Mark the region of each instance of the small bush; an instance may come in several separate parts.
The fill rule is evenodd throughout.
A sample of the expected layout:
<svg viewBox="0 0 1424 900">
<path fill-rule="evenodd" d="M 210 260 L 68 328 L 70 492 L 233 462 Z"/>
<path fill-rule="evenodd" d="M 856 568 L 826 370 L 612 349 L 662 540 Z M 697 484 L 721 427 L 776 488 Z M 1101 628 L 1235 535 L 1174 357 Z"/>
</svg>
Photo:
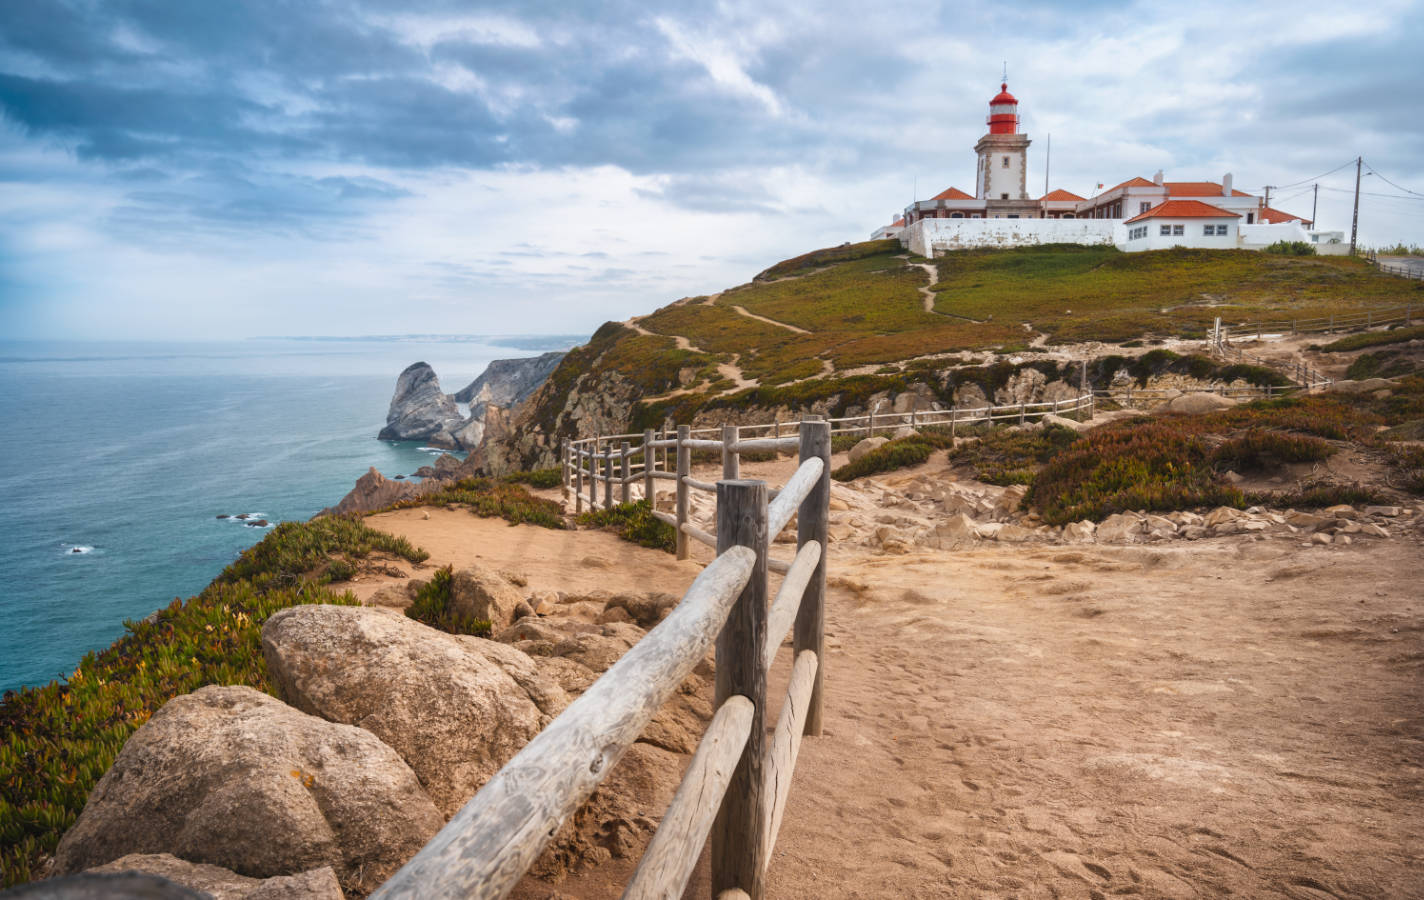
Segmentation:
<svg viewBox="0 0 1424 900">
<path fill-rule="evenodd" d="M 1424 495 L 1424 446 L 1410 445 L 1390 445 L 1388 449 L 1389 461 L 1398 472 L 1397 487 L 1414 495 Z"/>
<path fill-rule="evenodd" d="M 562 469 L 555 467 L 542 469 L 521 471 L 507 474 L 501 477 L 501 481 L 512 484 L 522 484 L 541 489 L 550 489 L 562 486 Z"/>
<path fill-rule="evenodd" d="M 1264 252 L 1284 256 L 1316 256 L 1316 249 L 1311 243 L 1302 241 L 1278 241 L 1264 248 Z"/>
<path fill-rule="evenodd" d="M 491 633 L 493 622 L 471 616 L 460 616 L 451 609 L 452 567 L 446 566 L 436 570 L 429 582 L 419 591 L 415 599 L 406 610 L 407 617 L 451 634 L 461 634 L 488 637 Z"/>
<path fill-rule="evenodd" d="M 1346 373 L 1346 379 L 1359 380 L 1378 377 L 1391 378 L 1408 373 L 1419 367 L 1415 361 L 1405 356 L 1387 351 L 1379 353 L 1363 353 L 1353 360 Z"/>
<path fill-rule="evenodd" d="M 1218 446 L 1211 454 L 1211 462 L 1219 467 L 1231 468 L 1239 471 L 1268 469 L 1282 464 L 1324 460 L 1337 451 L 1335 447 L 1317 438 L 1256 428 L 1252 428 Z"/>
<path fill-rule="evenodd" d="M 534 496 L 522 485 L 485 478 L 467 478 L 417 499 L 396 503 L 390 509 L 426 506 L 448 507 L 454 505 L 464 505 L 475 515 L 488 518 L 501 518 L 513 524 L 531 524 L 552 529 L 565 529 L 563 510 L 559 503 Z"/>
<path fill-rule="evenodd" d="M 1208 464 L 1208 449 L 1201 436 L 1178 421 L 1158 422 L 1136 419 L 1095 429 L 1051 459 L 1033 481 L 1023 503 L 1038 507 L 1047 524 L 1065 524 L 1083 519 L 1100 520 L 1111 514 L 1131 510 L 1166 511 L 1206 506 L 1245 506 L 1245 499 L 1239 490 L 1215 482 Z"/>
<path fill-rule="evenodd" d="M 1247 502 L 1253 505 L 1268 506 L 1278 508 L 1317 509 L 1343 504 L 1356 505 L 1385 504 L 1390 499 L 1379 491 L 1356 484 L 1345 485 L 1320 482 L 1305 485 L 1295 490 L 1284 492 L 1259 492 L 1248 495 Z"/>
<path fill-rule="evenodd" d="M 1318 348 L 1324 351 L 1337 352 L 1352 351 L 1370 347 L 1401 343 L 1424 338 L 1424 324 L 1408 327 L 1400 327 L 1378 332 L 1368 332 L 1346 336 Z"/>
<path fill-rule="evenodd" d="M 642 546 L 672 552 L 676 546 L 676 533 L 673 527 L 653 516 L 649 502 L 645 499 L 615 506 L 610 509 L 595 510 L 581 514 L 576 521 L 581 527 L 600 528 L 614 531 L 620 538 Z"/>
<path fill-rule="evenodd" d="M 831 478 L 843 482 L 870 475 L 909 467 L 925 462 L 935 450 L 951 446 L 954 440 L 946 434 L 928 430 L 910 436 L 894 439 L 867 453 L 857 460 L 846 464 L 832 471 Z"/>
<path fill-rule="evenodd" d="M 412 545 L 405 539 L 369 528 L 359 518 L 346 516 L 326 516 L 307 522 L 283 522 L 261 541 L 245 551 L 219 575 L 217 580 L 228 584 L 249 579 L 256 587 L 291 586 L 304 579 L 313 580 L 320 584 L 350 579 L 356 572 L 355 561 L 379 550 L 419 563 L 428 558 L 428 553 Z"/>
<path fill-rule="evenodd" d="M 1060 451 L 1079 440 L 1080 435 L 1071 429 L 1060 426 L 1051 426 L 1045 429 L 1032 431 L 1016 431 L 1000 428 L 986 430 L 978 441 L 965 443 L 951 451 L 950 460 L 972 466 L 979 480 L 997 485 L 1030 484 L 1039 467 L 1047 462 Z"/>
</svg>

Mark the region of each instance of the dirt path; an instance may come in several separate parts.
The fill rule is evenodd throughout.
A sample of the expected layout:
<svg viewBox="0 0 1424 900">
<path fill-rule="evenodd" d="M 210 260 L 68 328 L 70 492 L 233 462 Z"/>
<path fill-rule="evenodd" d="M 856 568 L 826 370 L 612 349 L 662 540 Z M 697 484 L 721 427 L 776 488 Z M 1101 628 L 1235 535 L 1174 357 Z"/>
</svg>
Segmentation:
<svg viewBox="0 0 1424 900">
<path fill-rule="evenodd" d="M 923 307 L 925 312 L 934 314 L 949 318 L 953 318 L 978 324 L 982 324 L 982 320 L 958 314 L 945 312 L 936 308 L 937 294 L 931 289 L 938 281 L 938 269 L 933 263 L 919 263 L 914 265 L 924 270 L 929 276 L 928 285 L 918 288 L 923 298 Z"/>
<path fill-rule="evenodd" d="M 1285 898 L 1424 897 L 1424 698 L 1424 600 L 1419 593 L 1420 545 L 1408 537 L 1329 548 L 1236 537 L 1147 546 L 984 545 L 978 550 L 885 556 L 845 544 L 832 545 L 826 734 L 803 742 L 796 778 L 769 874 L 770 898 L 1222 896 Z M 699 567 L 595 533 L 554 532 L 481 520 L 462 512 L 415 509 L 370 518 L 432 551 L 434 562 L 474 560 L 527 574 L 531 586 L 684 589 Z M 616 898 L 633 862 L 618 859 L 542 891 L 529 887 L 521 897 Z M 746 464 L 746 475 L 781 483 L 795 463 Z M 789 652 L 782 650 L 772 671 L 772 722 L 787 675 Z M 705 877 L 698 875 L 689 897 L 706 897 Z M 587 561 L 607 558 L 618 566 L 594 569 Z"/>
<path fill-rule="evenodd" d="M 744 317 L 758 321 L 799 334 L 810 334 L 811 332 L 805 329 L 772 319 L 752 313 L 743 307 L 738 305 L 732 305 L 728 307 Z"/>
<path fill-rule="evenodd" d="M 746 378 L 739 365 L 740 356 L 734 353 L 730 363 L 717 363 L 717 371 L 721 377 L 732 381 L 734 386 L 719 392 L 724 395 L 748 388 L 759 386 L 759 381 Z M 703 354 L 709 356 L 717 356 L 691 343 L 686 336 L 655 333 L 641 325 L 639 318 L 635 317 L 622 323 L 643 336 L 664 337 L 673 339 L 678 349 Z M 644 402 L 661 400 L 691 392 L 693 388 L 685 388 L 663 395 L 644 398 Z M 704 304 L 711 305 L 721 294 L 717 294 L 705 299 Z M 782 326 L 789 328 L 793 326 Z"/>
</svg>

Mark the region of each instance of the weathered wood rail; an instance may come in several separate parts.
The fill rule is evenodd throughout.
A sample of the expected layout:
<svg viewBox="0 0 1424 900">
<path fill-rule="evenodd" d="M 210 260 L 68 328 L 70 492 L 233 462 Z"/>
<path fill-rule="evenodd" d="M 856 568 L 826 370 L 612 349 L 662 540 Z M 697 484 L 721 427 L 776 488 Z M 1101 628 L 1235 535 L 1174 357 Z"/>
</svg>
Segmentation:
<svg viewBox="0 0 1424 900">
<path fill-rule="evenodd" d="M 714 489 L 717 500 L 716 556 L 692 584 L 677 607 L 500 770 L 423 849 L 372 895 L 379 898 L 505 898 L 568 818 L 581 806 L 709 650 L 716 651 L 715 714 L 673 799 L 623 895 L 624 899 L 681 898 L 710 835 L 712 895 L 720 900 L 763 899 L 770 854 L 780 828 L 802 735 L 821 735 L 824 668 L 823 640 L 831 435 L 829 422 L 799 422 L 798 436 L 773 443 L 799 448 L 801 466 L 771 500 L 765 482 L 737 479 L 735 446 Z M 792 677 L 773 735 L 767 737 L 767 672 L 788 631 L 792 632 Z M 768 603 L 768 546 L 795 518 L 798 550 L 773 602 Z M 587 458 L 603 463 L 605 502 L 610 500 L 615 456 L 605 448 Z M 618 438 L 619 477 L 625 492 L 633 479 L 628 441 Z M 643 472 L 651 486 L 657 441 L 644 435 L 649 465 Z M 691 453 L 690 440 L 683 429 L 678 458 Z M 600 482 L 590 479 L 592 498 Z"/>
<path fill-rule="evenodd" d="M 1330 386 L 1334 382 L 1302 359 L 1284 366 L 1278 361 L 1248 353 L 1231 343 L 1229 331 L 1218 316 L 1208 337 L 1207 346 L 1211 353 L 1230 359 L 1280 371 L 1293 381 L 1294 385 L 1279 387 L 1268 386 L 1263 389 L 1266 396 L 1303 390 L 1307 392 Z"/>
</svg>

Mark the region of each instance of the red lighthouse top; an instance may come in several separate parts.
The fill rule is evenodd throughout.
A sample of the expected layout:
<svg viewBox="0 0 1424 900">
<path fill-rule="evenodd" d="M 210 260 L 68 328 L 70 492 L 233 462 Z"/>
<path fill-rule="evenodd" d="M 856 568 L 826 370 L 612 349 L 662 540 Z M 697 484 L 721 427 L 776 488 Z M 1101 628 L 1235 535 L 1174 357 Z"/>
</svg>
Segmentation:
<svg viewBox="0 0 1424 900">
<path fill-rule="evenodd" d="M 1007 91 L 1007 82 L 1001 84 L 1001 92 L 990 101 L 990 114 L 988 118 L 989 132 L 993 134 L 1015 134 L 1020 120 L 1017 114 L 1017 106 L 1018 102 L 1014 96 Z"/>
</svg>

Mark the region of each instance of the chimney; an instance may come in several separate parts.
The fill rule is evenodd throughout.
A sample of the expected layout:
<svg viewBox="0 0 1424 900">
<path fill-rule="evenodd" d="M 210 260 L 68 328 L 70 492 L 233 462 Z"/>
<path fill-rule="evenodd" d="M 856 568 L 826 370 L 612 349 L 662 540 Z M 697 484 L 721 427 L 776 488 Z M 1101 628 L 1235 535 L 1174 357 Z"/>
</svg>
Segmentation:
<svg viewBox="0 0 1424 900">
<path fill-rule="evenodd" d="M 1163 171 L 1159 169 L 1153 176 L 1153 180 L 1156 185 L 1161 186 L 1164 184 L 1164 175 Z"/>
<path fill-rule="evenodd" d="M 1232 196 L 1232 173 L 1227 173 L 1223 176 L 1222 187 L 1222 194 L 1227 197 Z"/>
</svg>

